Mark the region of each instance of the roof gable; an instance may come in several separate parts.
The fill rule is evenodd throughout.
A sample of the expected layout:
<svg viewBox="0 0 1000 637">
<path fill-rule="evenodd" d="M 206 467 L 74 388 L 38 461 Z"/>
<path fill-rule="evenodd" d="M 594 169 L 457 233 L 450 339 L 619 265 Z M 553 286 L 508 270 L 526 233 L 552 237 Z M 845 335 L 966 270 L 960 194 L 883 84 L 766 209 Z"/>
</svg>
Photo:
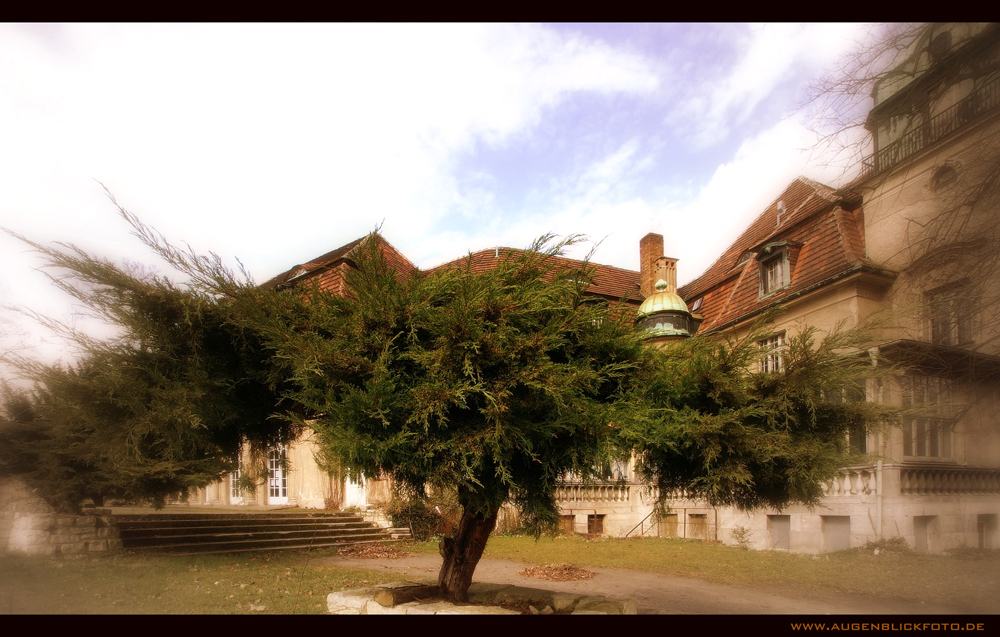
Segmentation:
<svg viewBox="0 0 1000 637">
<path fill-rule="evenodd" d="M 318 284 L 320 289 L 341 292 L 344 284 L 345 267 L 353 267 L 352 256 L 368 237 L 375 237 L 379 242 L 379 248 L 391 267 L 403 274 L 409 274 L 418 268 L 380 235 L 374 233 L 360 238 L 313 259 L 306 263 L 295 266 L 262 284 L 261 288 L 278 288 L 290 285 L 297 285 L 307 280 Z"/>
<path fill-rule="evenodd" d="M 831 188 L 801 177 L 790 184 L 780 196 L 760 214 L 740 236 L 705 273 L 679 290 L 679 294 L 689 305 L 699 298 L 703 299 L 700 312 L 705 318 L 701 330 L 711 330 L 748 317 L 770 306 L 822 284 L 826 281 L 859 269 L 877 269 L 865 255 L 862 209 L 846 210 L 840 205 L 841 200 Z M 761 266 L 772 257 L 762 254 L 765 248 L 771 248 L 770 254 L 782 254 L 786 283 L 774 293 L 762 294 Z"/>
</svg>

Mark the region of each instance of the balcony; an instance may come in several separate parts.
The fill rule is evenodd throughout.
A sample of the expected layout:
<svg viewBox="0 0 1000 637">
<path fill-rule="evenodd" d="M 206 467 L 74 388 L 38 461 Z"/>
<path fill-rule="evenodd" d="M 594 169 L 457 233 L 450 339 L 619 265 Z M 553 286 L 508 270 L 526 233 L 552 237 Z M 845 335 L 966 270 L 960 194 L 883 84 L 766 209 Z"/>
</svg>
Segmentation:
<svg viewBox="0 0 1000 637">
<path fill-rule="evenodd" d="M 875 466 L 871 466 L 842 468 L 833 480 L 823 486 L 824 497 L 830 497 L 864 496 L 875 493 L 877 487 Z"/>
<path fill-rule="evenodd" d="M 556 487 L 555 500 L 562 505 L 567 505 L 573 503 L 593 502 L 610 503 L 621 503 L 628 502 L 630 498 L 632 485 L 611 483 L 579 483 L 563 482 Z"/>
<path fill-rule="evenodd" d="M 905 495 L 977 495 L 1000 494 L 1000 469 L 984 469 L 949 467 L 904 467 L 900 468 L 900 494 Z"/>
<path fill-rule="evenodd" d="M 948 135 L 966 124 L 995 109 L 1000 105 L 1000 75 L 973 90 L 971 94 L 956 104 L 931 118 L 925 123 L 908 132 L 898 139 L 863 160 L 861 178 L 866 179 L 886 170 Z"/>
</svg>

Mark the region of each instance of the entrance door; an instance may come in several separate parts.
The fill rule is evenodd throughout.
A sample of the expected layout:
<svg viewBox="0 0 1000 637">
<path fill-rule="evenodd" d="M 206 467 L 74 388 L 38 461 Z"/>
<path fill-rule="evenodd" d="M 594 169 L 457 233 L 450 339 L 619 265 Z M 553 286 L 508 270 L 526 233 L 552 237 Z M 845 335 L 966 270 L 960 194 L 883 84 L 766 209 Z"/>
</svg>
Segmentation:
<svg viewBox="0 0 1000 637">
<path fill-rule="evenodd" d="M 269 473 L 268 484 L 268 505 L 288 504 L 286 465 L 287 451 L 287 447 L 283 446 L 272 450 L 268 454 L 268 469 Z"/>
<path fill-rule="evenodd" d="M 229 498 L 230 504 L 242 504 L 243 501 L 241 483 L 240 485 L 241 475 L 241 470 L 239 466 L 230 475 L 230 491 Z"/>
</svg>

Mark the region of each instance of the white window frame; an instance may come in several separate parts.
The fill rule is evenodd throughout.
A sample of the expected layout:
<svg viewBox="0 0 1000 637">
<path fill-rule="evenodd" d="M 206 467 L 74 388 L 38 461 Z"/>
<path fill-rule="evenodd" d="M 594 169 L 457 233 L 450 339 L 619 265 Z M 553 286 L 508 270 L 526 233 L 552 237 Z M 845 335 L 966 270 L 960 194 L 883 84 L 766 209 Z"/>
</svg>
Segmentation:
<svg viewBox="0 0 1000 637">
<path fill-rule="evenodd" d="M 785 244 L 778 247 L 765 247 L 758 256 L 759 266 L 759 298 L 767 297 L 787 287 L 790 283 L 790 269 L 788 248 Z"/>
<path fill-rule="evenodd" d="M 955 419 L 948 417 L 948 408 L 951 402 L 951 383 L 949 379 L 934 376 L 912 375 L 902 377 L 902 405 L 905 410 L 916 409 L 903 416 L 903 459 L 953 461 L 955 457 Z"/>
<path fill-rule="evenodd" d="M 281 445 L 268 451 L 268 468 L 267 501 L 268 505 L 279 505 L 288 503 L 287 466 L 287 445 Z"/>
<path fill-rule="evenodd" d="M 786 346 L 786 339 L 785 332 L 783 331 L 758 341 L 758 345 L 762 351 L 762 355 L 760 361 L 760 373 L 767 373 L 780 372 L 783 368 L 783 357 Z"/>
</svg>

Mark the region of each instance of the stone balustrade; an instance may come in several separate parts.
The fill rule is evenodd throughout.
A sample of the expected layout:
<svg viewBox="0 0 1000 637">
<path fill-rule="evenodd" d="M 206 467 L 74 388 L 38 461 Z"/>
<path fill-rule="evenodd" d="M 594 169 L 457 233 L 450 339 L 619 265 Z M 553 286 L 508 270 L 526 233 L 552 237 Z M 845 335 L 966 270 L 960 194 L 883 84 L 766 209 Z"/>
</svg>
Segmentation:
<svg viewBox="0 0 1000 637">
<path fill-rule="evenodd" d="M 1000 469 L 986 469 L 955 467 L 904 467 L 900 467 L 900 493 L 906 495 L 996 494 L 1000 493 Z"/>
<path fill-rule="evenodd" d="M 582 502 L 628 502 L 630 498 L 632 485 L 625 484 L 605 483 L 588 484 L 584 483 L 561 483 L 556 489 L 555 499 L 559 504 Z"/>
<path fill-rule="evenodd" d="M 868 495 L 876 492 L 876 476 L 875 467 L 860 467 L 844 468 L 839 471 L 833 480 L 822 486 L 825 497 L 838 497 Z"/>
</svg>

